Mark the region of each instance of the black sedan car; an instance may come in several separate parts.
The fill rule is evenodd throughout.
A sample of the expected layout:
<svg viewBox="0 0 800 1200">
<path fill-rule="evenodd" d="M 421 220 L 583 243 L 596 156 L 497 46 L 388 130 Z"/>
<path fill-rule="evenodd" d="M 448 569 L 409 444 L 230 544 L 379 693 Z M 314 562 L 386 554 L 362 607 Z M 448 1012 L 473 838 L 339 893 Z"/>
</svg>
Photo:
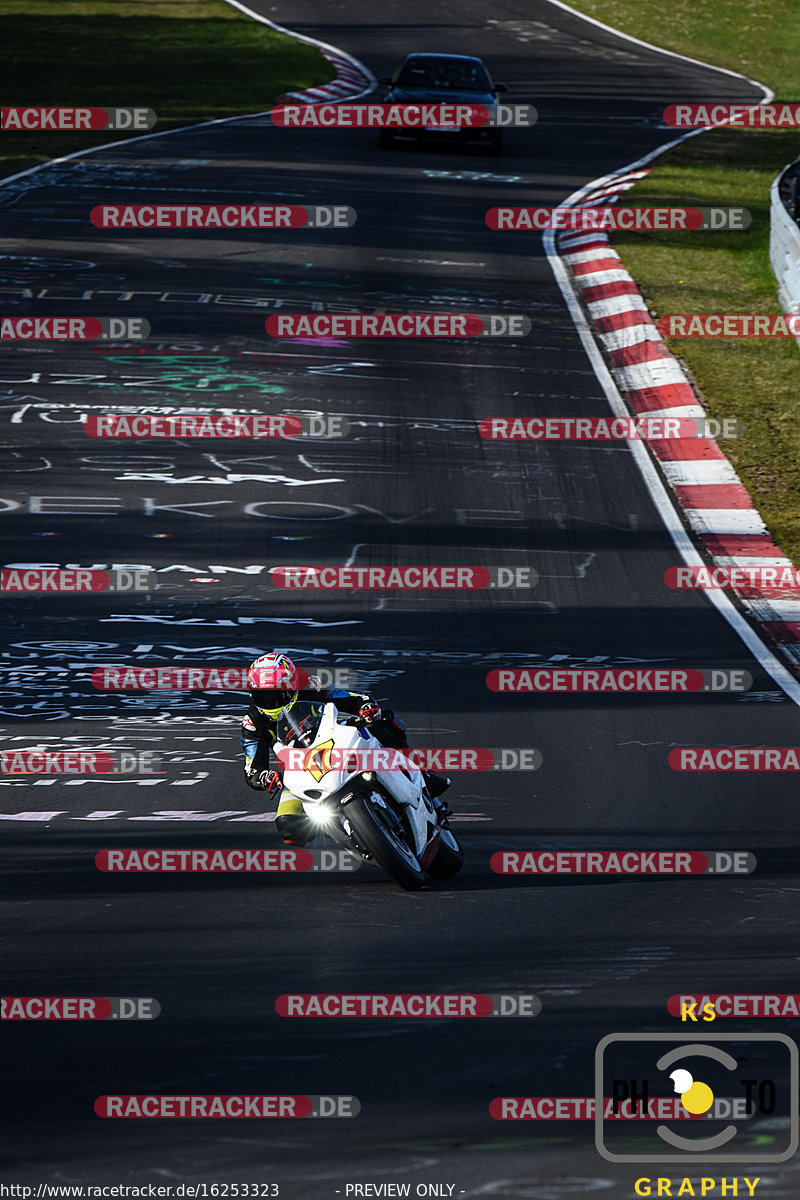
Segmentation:
<svg viewBox="0 0 800 1200">
<path fill-rule="evenodd" d="M 491 108 L 497 106 L 499 94 L 507 90 L 506 85 L 493 83 L 487 69 L 479 58 L 469 56 L 428 53 L 416 53 L 407 56 L 391 77 L 378 80 L 387 89 L 383 97 L 384 103 L 397 104 L 479 104 Z M 482 144 L 491 154 L 498 155 L 502 152 L 502 130 L 496 127 L 450 129 L 431 125 L 419 128 L 381 129 L 378 142 L 382 148 L 388 148 L 402 140 Z"/>
</svg>

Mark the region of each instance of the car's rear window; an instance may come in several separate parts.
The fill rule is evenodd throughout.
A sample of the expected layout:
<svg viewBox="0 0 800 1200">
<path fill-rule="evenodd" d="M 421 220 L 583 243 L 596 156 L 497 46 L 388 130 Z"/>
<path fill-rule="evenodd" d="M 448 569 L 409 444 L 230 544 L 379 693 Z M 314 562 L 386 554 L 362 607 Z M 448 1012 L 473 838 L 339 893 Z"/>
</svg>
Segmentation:
<svg viewBox="0 0 800 1200">
<path fill-rule="evenodd" d="M 403 66 L 396 85 L 407 88 L 448 89 L 465 91 L 488 92 L 492 87 L 483 66 L 473 61 L 446 59 L 426 58 L 410 60 Z"/>
</svg>

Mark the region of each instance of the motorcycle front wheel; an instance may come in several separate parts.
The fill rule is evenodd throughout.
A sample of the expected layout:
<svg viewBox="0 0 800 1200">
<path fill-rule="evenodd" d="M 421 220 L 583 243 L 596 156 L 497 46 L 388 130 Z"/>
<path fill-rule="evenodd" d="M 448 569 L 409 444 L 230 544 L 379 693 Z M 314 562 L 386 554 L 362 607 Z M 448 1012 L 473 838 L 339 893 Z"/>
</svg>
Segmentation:
<svg viewBox="0 0 800 1200">
<path fill-rule="evenodd" d="M 447 826 L 442 826 L 440 833 L 439 849 L 432 861 L 427 865 L 427 872 L 433 878 L 450 878 L 454 876 L 460 871 L 464 861 L 464 852 L 455 836 Z"/>
<path fill-rule="evenodd" d="M 426 872 L 421 868 L 415 855 L 407 843 L 405 831 L 398 816 L 391 809 L 372 802 L 370 796 L 359 795 L 355 797 L 346 804 L 344 814 L 354 833 L 356 840 L 362 847 L 399 885 L 409 891 L 421 889 L 427 881 Z"/>
</svg>

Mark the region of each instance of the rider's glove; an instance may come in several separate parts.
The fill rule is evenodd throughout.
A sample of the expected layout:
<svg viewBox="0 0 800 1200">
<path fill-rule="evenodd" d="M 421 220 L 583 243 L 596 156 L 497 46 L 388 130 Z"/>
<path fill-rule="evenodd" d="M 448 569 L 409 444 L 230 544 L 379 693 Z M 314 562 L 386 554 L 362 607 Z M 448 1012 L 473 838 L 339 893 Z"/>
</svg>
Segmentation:
<svg viewBox="0 0 800 1200">
<path fill-rule="evenodd" d="M 282 787 L 282 779 L 279 773 L 274 770 L 263 770 L 258 772 L 249 772 L 247 775 L 247 781 L 251 787 L 257 790 L 265 790 L 270 792 L 274 792 Z"/>
<path fill-rule="evenodd" d="M 360 708 L 358 716 L 363 719 L 366 724 L 369 724 L 381 717 L 381 708 L 373 702 L 367 702 Z"/>
</svg>

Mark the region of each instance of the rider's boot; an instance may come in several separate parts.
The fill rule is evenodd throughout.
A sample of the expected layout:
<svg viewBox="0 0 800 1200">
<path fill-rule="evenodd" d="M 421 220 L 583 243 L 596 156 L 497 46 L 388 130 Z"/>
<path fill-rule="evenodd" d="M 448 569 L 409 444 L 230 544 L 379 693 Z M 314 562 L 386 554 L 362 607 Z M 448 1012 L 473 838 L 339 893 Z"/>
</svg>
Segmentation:
<svg viewBox="0 0 800 1200">
<path fill-rule="evenodd" d="M 441 795 L 451 786 L 451 778 L 442 776 L 430 771 L 422 771 L 423 777 L 428 794 L 432 800 L 438 815 L 443 819 L 453 811 L 446 802 L 440 799 Z"/>
<path fill-rule="evenodd" d="M 310 819 L 304 815 L 289 814 L 284 816 L 277 816 L 276 821 L 276 830 L 282 837 L 284 845 L 296 847 L 302 847 L 315 836 L 316 831 Z"/>
<path fill-rule="evenodd" d="M 301 801 L 284 790 L 279 801 L 275 823 L 277 832 L 282 836 L 284 845 L 302 847 L 316 835 L 316 830 L 312 821 L 304 812 Z"/>
</svg>

